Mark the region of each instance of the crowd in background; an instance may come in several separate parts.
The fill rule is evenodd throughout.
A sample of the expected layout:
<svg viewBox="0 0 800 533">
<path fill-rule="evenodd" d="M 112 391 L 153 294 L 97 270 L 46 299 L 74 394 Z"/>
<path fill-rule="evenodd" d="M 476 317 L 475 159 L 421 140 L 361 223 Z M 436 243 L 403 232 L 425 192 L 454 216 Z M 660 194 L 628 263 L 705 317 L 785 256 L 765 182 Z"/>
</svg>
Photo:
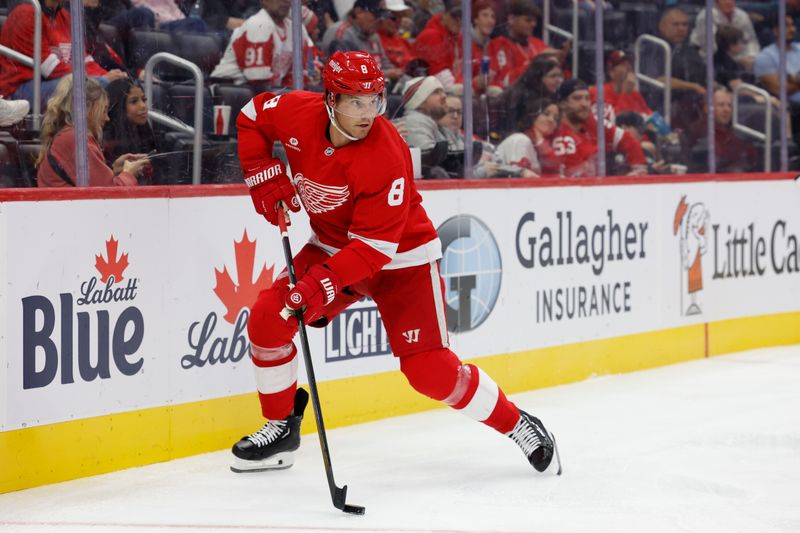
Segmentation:
<svg viewBox="0 0 800 533">
<path fill-rule="evenodd" d="M 457 178 L 465 176 L 463 155 L 468 142 L 473 147 L 472 177 L 589 177 L 598 174 L 598 88 L 595 84 L 593 35 L 595 1 L 578 2 L 586 39 L 574 41 L 552 33 L 549 45 L 542 38 L 542 2 L 535 0 L 474 0 L 471 5 L 472 102 L 464 102 L 461 0 L 307 0 L 302 7 L 303 84 L 307 89 L 321 91 L 320 74 L 327 56 L 338 50 L 365 50 L 375 57 L 387 78 L 388 116 L 411 147 L 419 148 L 424 178 Z M 759 131 L 770 126 L 773 140 L 780 137 L 778 30 L 777 1 L 714 0 L 712 50 L 706 50 L 704 1 L 653 0 L 640 2 L 604 0 L 610 26 L 604 46 L 603 126 L 608 175 L 648 175 L 707 171 L 708 150 L 713 150 L 717 172 L 761 171 L 764 167 L 764 143 L 733 128 L 733 106 L 739 105 L 739 119 Z M 290 91 L 293 80 L 291 0 L 83 0 L 86 30 L 85 56 L 90 184 L 121 185 L 180 182 L 187 165 L 156 165 L 157 154 L 182 146 L 168 130 L 151 122 L 143 87 L 145 55 L 170 49 L 142 49 L 136 44 L 163 35 L 177 40 L 188 34 L 205 36 L 212 45 L 208 56 L 200 61 L 210 99 L 205 104 L 205 132 L 213 126 L 212 102 L 231 104 L 234 119 L 249 93 Z M 71 108 L 73 62 L 69 5 L 63 0 L 42 0 L 41 124 L 27 120 L 33 101 L 33 69 L 0 54 L 0 149 L 37 142 L 34 182 L 40 186 L 69 185 L 74 181 L 74 135 Z M 800 0 L 786 0 L 787 130 L 791 168 L 796 168 L 800 110 L 800 49 L 795 23 L 800 16 Z M 669 44 L 671 64 L 671 106 L 666 110 L 662 92 L 640 82 L 635 74 L 634 40 L 641 33 L 650 33 Z M 4 8 L 0 44 L 28 56 L 33 56 L 33 9 L 30 3 L 13 0 Z M 639 49 L 642 74 L 665 83 L 665 53 L 647 42 Z M 713 56 L 715 86 L 713 92 L 714 146 L 708 146 L 706 54 Z M 209 139 L 204 149 L 228 151 L 235 159 L 235 130 L 228 139 Z M 472 110 L 474 139 L 465 139 L 462 116 L 468 105 Z M 552 0 L 554 16 L 569 12 L 572 1 Z M 156 74 L 156 84 L 173 91 L 181 82 Z M 764 107 L 772 107 L 772 125 L 764 124 Z M 572 62 L 574 48 L 579 46 L 580 69 Z M 0 161 L 0 172 L 10 172 L 10 163 Z M 234 88 L 246 97 L 231 100 Z M 6 178 L 0 185 L 20 184 Z"/>
</svg>

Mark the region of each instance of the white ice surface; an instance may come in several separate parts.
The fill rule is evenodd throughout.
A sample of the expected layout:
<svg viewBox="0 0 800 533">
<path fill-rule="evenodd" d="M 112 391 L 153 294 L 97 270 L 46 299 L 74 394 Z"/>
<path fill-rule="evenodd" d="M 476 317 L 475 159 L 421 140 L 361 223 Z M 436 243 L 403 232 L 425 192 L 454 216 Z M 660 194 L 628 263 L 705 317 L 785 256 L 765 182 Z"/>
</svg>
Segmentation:
<svg viewBox="0 0 800 533">
<path fill-rule="evenodd" d="M 329 440 L 337 482 L 349 484 L 348 502 L 366 506 L 366 516 L 351 516 L 335 510 L 330 503 L 316 435 L 305 436 L 294 467 L 284 471 L 237 475 L 228 471 L 229 452 L 219 452 L 0 496 L 0 531 L 108 532 L 309 531 L 404 531 L 659 532 L 800 532 L 800 346 L 753 351 L 625 375 L 611 376 L 512 396 L 521 407 L 542 418 L 557 436 L 564 464 L 563 477 L 538 477 L 512 441 L 446 409 L 330 431 Z"/>
</svg>

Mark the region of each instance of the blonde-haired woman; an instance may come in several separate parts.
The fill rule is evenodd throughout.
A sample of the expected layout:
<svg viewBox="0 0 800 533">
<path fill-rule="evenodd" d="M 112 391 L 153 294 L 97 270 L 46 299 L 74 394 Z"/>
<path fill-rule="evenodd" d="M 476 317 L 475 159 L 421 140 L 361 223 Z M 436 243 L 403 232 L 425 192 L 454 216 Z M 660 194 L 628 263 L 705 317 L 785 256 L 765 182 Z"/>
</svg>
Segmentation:
<svg viewBox="0 0 800 533">
<path fill-rule="evenodd" d="M 75 131 L 73 127 L 72 99 L 73 95 L 72 74 L 63 77 L 49 100 L 43 121 L 41 137 L 42 147 L 36 162 L 38 167 L 37 180 L 39 187 L 54 187 L 75 186 L 77 182 L 77 175 L 74 155 L 75 151 Z M 90 186 L 130 186 L 137 185 L 137 176 L 149 162 L 144 154 L 125 154 L 116 159 L 111 168 L 106 165 L 101 146 L 103 128 L 107 120 L 108 97 L 99 82 L 88 78 L 85 83 L 88 134 L 88 166 Z"/>
</svg>

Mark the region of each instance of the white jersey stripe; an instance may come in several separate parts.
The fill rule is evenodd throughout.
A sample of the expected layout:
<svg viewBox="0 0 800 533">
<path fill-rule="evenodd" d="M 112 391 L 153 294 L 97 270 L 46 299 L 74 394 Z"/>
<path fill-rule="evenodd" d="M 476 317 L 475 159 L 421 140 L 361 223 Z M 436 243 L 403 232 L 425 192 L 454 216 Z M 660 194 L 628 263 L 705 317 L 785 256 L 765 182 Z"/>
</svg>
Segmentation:
<svg viewBox="0 0 800 533">
<path fill-rule="evenodd" d="M 398 243 L 366 238 L 348 231 L 348 239 L 358 239 L 371 247 L 391 259 L 395 256 L 398 245 Z"/>
<path fill-rule="evenodd" d="M 430 264 L 430 270 L 433 296 L 442 347 L 449 347 L 447 327 L 446 326 L 446 319 L 443 296 L 440 283 L 441 283 L 437 262 L 433 260 Z"/>
<path fill-rule="evenodd" d="M 384 266 L 382 270 L 390 270 L 423 265 L 436 261 L 442 257 L 441 246 L 440 239 L 436 238 L 428 242 L 413 249 L 402 252 L 396 252 L 390 263 Z M 341 249 L 321 242 L 318 236 L 312 233 L 308 243 L 320 248 L 331 257 Z"/>
<path fill-rule="evenodd" d="M 256 119 L 256 111 L 253 99 L 252 99 L 240 110 L 243 114 L 253 121 L 257 120 Z"/>
</svg>

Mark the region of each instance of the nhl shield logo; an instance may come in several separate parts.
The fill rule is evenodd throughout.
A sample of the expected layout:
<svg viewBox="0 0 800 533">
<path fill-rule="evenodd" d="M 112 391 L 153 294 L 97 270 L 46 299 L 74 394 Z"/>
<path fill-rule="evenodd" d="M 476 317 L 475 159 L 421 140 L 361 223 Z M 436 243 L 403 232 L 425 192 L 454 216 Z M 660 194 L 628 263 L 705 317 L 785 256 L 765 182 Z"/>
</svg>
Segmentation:
<svg viewBox="0 0 800 533">
<path fill-rule="evenodd" d="M 329 156 L 331 156 L 334 152 L 334 148 L 330 147 L 327 147 L 324 151 L 324 155 Z"/>
</svg>

